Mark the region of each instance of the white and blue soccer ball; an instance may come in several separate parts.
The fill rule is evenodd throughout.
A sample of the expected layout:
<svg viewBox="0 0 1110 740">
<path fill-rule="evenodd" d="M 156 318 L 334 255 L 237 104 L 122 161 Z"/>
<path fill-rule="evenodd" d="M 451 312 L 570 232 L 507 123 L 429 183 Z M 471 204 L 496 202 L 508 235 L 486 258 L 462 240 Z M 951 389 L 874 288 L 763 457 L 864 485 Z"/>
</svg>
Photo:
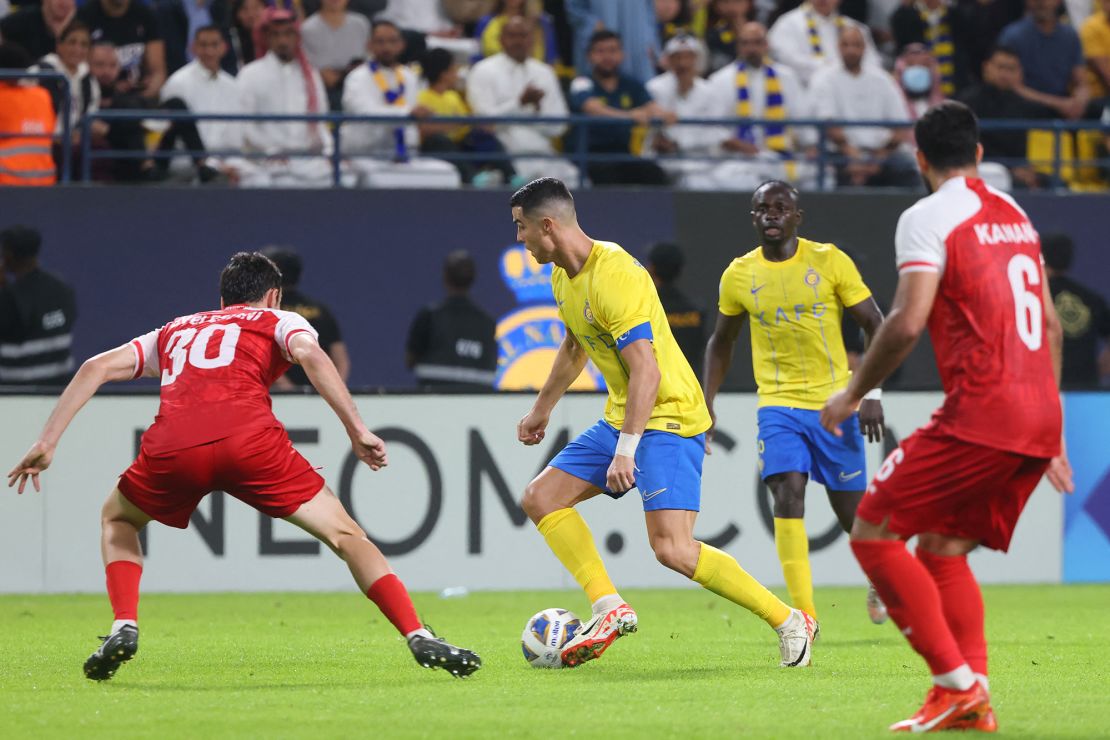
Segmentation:
<svg viewBox="0 0 1110 740">
<path fill-rule="evenodd" d="M 582 628 L 582 623 L 578 616 L 566 609 L 548 608 L 536 614 L 528 620 L 522 635 L 522 652 L 529 664 L 536 668 L 562 668 L 561 652 L 563 648 L 577 633 Z"/>
</svg>

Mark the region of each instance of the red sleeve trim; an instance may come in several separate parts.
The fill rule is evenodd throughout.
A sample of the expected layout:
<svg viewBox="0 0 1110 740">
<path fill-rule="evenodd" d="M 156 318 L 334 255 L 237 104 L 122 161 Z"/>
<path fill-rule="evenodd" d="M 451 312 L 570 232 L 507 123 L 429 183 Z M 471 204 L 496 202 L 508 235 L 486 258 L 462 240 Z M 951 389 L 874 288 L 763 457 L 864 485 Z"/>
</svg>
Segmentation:
<svg viewBox="0 0 1110 740">
<path fill-rule="evenodd" d="M 136 351 L 136 368 L 131 379 L 137 379 L 141 376 L 145 366 L 145 354 L 141 342 L 136 339 L 131 342 Z"/>
<path fill-rule="evenodd" d="M 911 272 L 918 271 L 930 271 L 939 272 L 941 268 L 937 264 L 925 261 L 908 261 L 898 266 L 898 271 L 901 272 L 907 271 Z"/>
<path fill-rule="evenodd" d="M 287 334 L 285 338 L 285 346 L 286 354 L 291 357 L 291 349 L 289 345 L 291 340 L 296 334 L 301 333 L 309 333 L 307 329 L 297 328 Z"/>
</svg>

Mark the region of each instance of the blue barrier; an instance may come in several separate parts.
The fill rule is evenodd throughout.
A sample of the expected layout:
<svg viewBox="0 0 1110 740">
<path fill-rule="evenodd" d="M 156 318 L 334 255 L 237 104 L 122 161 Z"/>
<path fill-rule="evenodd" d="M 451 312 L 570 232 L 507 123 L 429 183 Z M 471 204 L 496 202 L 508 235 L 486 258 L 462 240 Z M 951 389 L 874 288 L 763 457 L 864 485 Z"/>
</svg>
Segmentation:
<svg viewBox="0 0 1110 740">
<path fill-rule="evenodd" d="M 399 120 L 396 116 L 367 116 L 332 113 L 322 114 L 220 114 L 152 109 L 148 110 L 102 110 L 88 113 L 82 120 L 82 182 L 91 180 L 91 160 L 110 158 L 171 158 L 177 156 L 236 156 L 248 159 L 271 159 L 274 155 L 261 152 L 214 152 L 179 150 L 163 152 L 103 150 L 95 151 L 91 149 L 91 124 L 93 120 L 114 121 L 131 121 L 135 120 L 324 123 L 329 125 L 334 140 L 331 154 L 326 155 L 332 160 L 333 186 L 341 186 L 342 152 L 342 126 L 350 124 L 372 124 L 398 126 Z M 579 168 L 579 186 L 586 187 L 587 165 L 591 163 L 636 161 L 642 158 L 630 153 L 607 153 L 591 152 L 587 150 L 588 132 L 591 127 L 629 126 L 630 120 L 605 117 L 571 115 L 566 117 L 532 117 L 528 118 L 497 116 L 435 117 L 434 122 L 465 125 L 540 125 L 557 124 L 582 127 L 582 134 L 578 136 L 576 152 L 559 155 L 527 154 L 528 158 L 568 159 Z M 682 119 L 678 125 L 734 128 L 738 125 L 773 125 L 812 128 L 817 130 L 816 156 L 811 160 L 817 164 L 817 189 L 825 190 L 826 166 L 845 162 L 843 158 L 827 150 L 828 134 L 830 128 L 911 128 L 913 124 L 905 121 L 796 119 L 776 120 L 729 118 Z M 1110 125 L 1093 121 L 1035 120 L 985 120 L 980 122 L 982 131 L 1009 131 L 1048 130 L 1053 134 L 1053 183 L 1062 184 L 1062 135 L 1066 132 L 1097 130 L 1110 135 Z M 483 153 L 437 152 L 434 157 L 450 161 L 512 159 L 512 153 Z M 681 153 L 667 157 L 675 160 L 720 161 L 719 156 Z M 326 156 L 322 151 L 282 152 L 281 158 Z M 664 121 L 654 120 L 647 126 L 657 129 L 664 127 Z M 1108 159 L 1090 161 L 1083 164 L 1110 165 Z M 402 119 L 405 125 L 415 125 L 418 119 Z"/>
</svg>

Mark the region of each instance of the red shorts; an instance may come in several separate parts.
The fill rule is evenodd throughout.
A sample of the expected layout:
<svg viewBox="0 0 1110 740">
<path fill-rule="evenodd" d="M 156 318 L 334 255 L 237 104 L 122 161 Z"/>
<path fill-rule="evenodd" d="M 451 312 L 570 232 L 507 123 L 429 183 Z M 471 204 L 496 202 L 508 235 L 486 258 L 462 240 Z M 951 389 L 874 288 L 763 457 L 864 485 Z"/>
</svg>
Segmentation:
<svg viewBox="0 0 1110 740">
<path fill-rule="evenodd" d="M 925 532 L 977 540 L 991 549 L 1006 551 L 1023 508 L 1048 467 L 1050 460 L 982 446 L 929 429 L 921 429 L 909 436 L 884 462 L 857 509 L 857 517 L 876 525 L 886 521 L 889 530 L 905 538 Z"/>
<path fill-rule="evenodd" d="M 158 455 L 149 455 L 144 449 L 120 478 L 118 486 L 122 494 L 145 514 L 166 525 L 185 529 L 197 504 L 211 491 L 222 490 L 275 519 L 287 517 L 316 495 L 324 486 L 323 479 L 293 447 L 283 427 L 277 426 L 240 432 L 222 440 Z"/>
</svg>

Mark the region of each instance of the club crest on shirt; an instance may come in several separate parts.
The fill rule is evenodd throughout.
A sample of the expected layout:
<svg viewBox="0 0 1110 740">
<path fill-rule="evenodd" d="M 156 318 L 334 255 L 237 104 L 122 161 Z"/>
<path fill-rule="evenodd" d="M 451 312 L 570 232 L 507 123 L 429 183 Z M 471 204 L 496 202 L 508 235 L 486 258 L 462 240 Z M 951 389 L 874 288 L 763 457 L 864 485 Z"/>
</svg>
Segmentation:
<svg viewBox="0 0 1110 740">
<path fill-rule="evenodd" d="M 594 325 L 594 316 L 591 309 L 588 299 L 585 301 L 583 314 L 587 323 Z"/>
<path fill-rule="evenodd" d="M 814 288 L 819 284 L 821 278 L 814 268 L 810 267 L 807 271 L 804 277 L 804 281 L 809 287 Z"/>
</svg>

